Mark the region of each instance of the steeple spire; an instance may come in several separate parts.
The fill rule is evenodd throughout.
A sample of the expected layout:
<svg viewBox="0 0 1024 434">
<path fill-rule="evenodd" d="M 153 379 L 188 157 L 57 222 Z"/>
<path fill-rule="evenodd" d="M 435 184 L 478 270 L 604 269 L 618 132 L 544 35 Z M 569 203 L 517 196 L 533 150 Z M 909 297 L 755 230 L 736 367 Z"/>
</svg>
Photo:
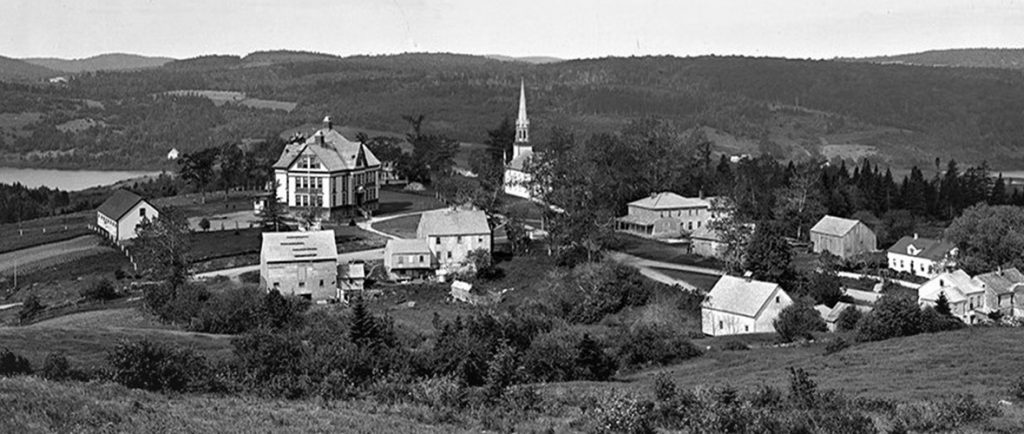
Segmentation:
<svg viewBox="0 0 1024 434">
<path fill-rule="evenodd" d="M 529 142 L 529 121 L 527 116 L 525 90 L 525 82 L 521 79 L 521 86 L 518 116 L 516 122 L 516 143 L 525 143 Z"/>
</svg>

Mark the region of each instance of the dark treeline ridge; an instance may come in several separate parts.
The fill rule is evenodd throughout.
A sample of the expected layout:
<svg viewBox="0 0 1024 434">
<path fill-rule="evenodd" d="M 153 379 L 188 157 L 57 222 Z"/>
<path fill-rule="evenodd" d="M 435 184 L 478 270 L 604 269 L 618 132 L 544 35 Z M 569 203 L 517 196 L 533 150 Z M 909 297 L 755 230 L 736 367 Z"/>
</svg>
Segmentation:
<svg viewBox="0 0 1024 434">
<path fill-rule="evenodd" d="M 4 150 L 62 150 L 81 148 L 88 157 L 47 157 L 39 164 L 69 164 L 113 167 L 129 154 L 134 164 L 155 167 L 171 147 L 187 151 L 229 140 L 266 137 L 332 113 L 339 124 L 386 131 L 407 131 L 402 115 L 428 113 L 428 128 L 459 140 L 482 142 L 493 120 L 513 112 L 519 79 L 527 83 L 531 118 L 539 139 L 553 125 L 589 132 L 610 132 L 622 127 L 628 120 L 648 116 L 671 120 L 687 126 L 706 125 L 751 140 L 764 140 L 776 116 L 808 110 L 903 132 L 874 142 L 884 154 L 898 156 L 900 164 L 930 162 L 936 155 L 976 164 L 977 153 L 991 154 L 990 160 L 1009 167 L 1020 162 L 1019 137 L 1024 137 L 1019 115 L 1024 109 L 1024 78 L 1008 70 L 937 68 L 842 62 L 733 57 L 655 57 L 590 59 L 539 65 L 500 62 L 479 57 L 448 54 L 414 54 L 336 59 L 311 54 L 297 57 L 272 53 L 251 59 L 208 57 L 175 62 L 161 68 L 130 72 L 100 72 L 75 76 L 67 87 L 0 87 L 4 112 L 43 111 L 44 119 L 30 127 L 23 141 L 8 139 Z M 184 89 L 243 91 L 249 97 L 297 102 L 300 106 L 291 112 L 252 109 L 230 104 L 214 107 L 197 98 L 153 98 L 156 93 Z M 82 116 L 104 121 L 98 132 L 54 133 L 54 125 Z M 88 107 L 79 100 L 101 101 L 105 108 Z"/>
</svg>

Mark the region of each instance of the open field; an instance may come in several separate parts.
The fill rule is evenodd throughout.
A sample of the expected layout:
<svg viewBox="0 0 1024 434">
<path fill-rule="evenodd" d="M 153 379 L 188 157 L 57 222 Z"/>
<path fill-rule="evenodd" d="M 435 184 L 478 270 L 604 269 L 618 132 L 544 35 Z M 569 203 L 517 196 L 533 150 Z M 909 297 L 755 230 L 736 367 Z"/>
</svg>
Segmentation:
<svg viewBox="0 0 1024 434">
<path fill-rule="evenodd" d="M 57 383 L 30 377 L 0 378 L 0 432 L 205 432 L 228 433 L 274 432 L 293 433 L 326 432 L 393 433 L 455 433 L 480 431 L 441 424 L 428 425 L 416 420 L 419 412 L 407 407 L 382 408 L 369 403 L 351 402 L 328 404 L 305 401 L 273 400 L 248 397 L 221 397 L 201 395 L 165 395 L 130 389 L 111 383 Z"/>
<path fill-rule="evenodd" d="M 8 253 L 0 254 L 0 274 L 12 274 L 16 268 L 19 273 L 29 273 L 35 270 L 49 267 L 85 257 L 117 250 L 113 248 L 101 245 L 102 237 L 94 235 L 84 235 L 71 239 L 54 243 L 36 246 Z"/>
<path fill-rule="evenodd" d="M 205 204 L 200 193 L 193 193 L 155 199 L 151 202 L 158 207 L 164 207 L 171 206 L 176 208 L 187 217 L 201 217 L 253 209 L 252 198 L 255 192 L 247 191 L 230 191 L 226 199 L 223 191 L 208 191 L 205 196 Z"/>
<path fill-rule="evenodd" d="M 407 192 L 400 189 L 390 188 L 382 188 L 380 191 L 380 201 L 378 210 L 373 214 L 380 216 L 441 208 L 445 205 L 435 198 L 431 190 L 426 190 L 422 192 Z"/>
<path fill-rule="evenodd" d="M 420 219 L 420 215 L 416 214 L 391 219 L 372 224 L 373 229 L 403 238 L 410 239 L 415 239 L 417 235 L 417 230 Z"/>
<path fill-rule="evenodd" d="M 0 253 L 2 253 L 69 239 L 91 233 L 86 226 L 95 222 L 95 213 L 89 210 L 61 216 L 47 217 L 25 221 L 20 223 L 0 224 Z"/>
<path fill-rule="evenodd" d="M 105 277 L 112 278 L 117 269 L 128 270 L 131 266 L 125 256 L 121 252 L 114 250 L 98 254 L 82 257 L 66 262 L 38 269 L 30 273 L 18 276 L 18 292 L 8 293 L 13 287 L 13 276 L 5 275 L 0 276 L 0 299 L 5 300 L 3 303 L 21 301 L 30 294 L 38 296 L 44 304 L 48 305 L 78 298 L 78 291 L 89 284 L 92 278 Z"/>
<path fill-rule="evenodd" d="M 1020 369 L 1024 360 L 1024 347 L 1019 344 L 1024 337 L 1024 329 L 975 327 L 958 331 L 914 336 L 860 344 L 831 355 L 824 355 L 825 342 L 787 348 L 769 347 L 752 349 L 748 351 L 724 351 L 714 349 L 703 356 L 672 366 L 640 373 L 626 378 L 626 382 L 609 384 L 577 383 L 546 385 L 546 389 L 578 393 L 608 388 L 615 388 L 636 391 L 649 391 L 656 374 L 666 373 L 684 387 L 691 388 L 701 385 L 729 385 L 742 388 L 754 387 L 764 383 L 785 388 L 788 367 L 798 367 L 808 370 L 821 387 L 840 390 L 850 395 L 914 400 L 946 397 L 953 393 L 970 393 L 987 400 L 1010 399 L 1009 383 L 1024 374 Z M 845 339 L 852 342 L 852 336 L 845 335 Z M 746 337 L 732 337 L 741 341 Z"/>
</svg>

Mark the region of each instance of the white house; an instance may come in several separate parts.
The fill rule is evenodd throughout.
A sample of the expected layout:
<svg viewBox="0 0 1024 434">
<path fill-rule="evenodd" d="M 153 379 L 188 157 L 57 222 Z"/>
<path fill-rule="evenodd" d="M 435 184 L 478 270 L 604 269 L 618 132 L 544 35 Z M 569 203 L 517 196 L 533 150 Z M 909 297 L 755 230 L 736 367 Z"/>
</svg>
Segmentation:
<svg viewBox="0 0 1024 434">
<path fill-rule="evenodd" d="M 773 323 L 782 309 L 792 304 L 792 300 L 778 284 L 725 275 L 721 277 L 709 293 L 702 307 L 702 330 L 704 334 L 714 336 L 754 333 L 765 333 L 776 332 Z"/>
<path fill-rule="evenodd" d="M 383 265 L 388 278 L 392 280 L 408 280 L 431 277 L 435 267 L 434 254 L 428 246 L 426 239 L 388 239 L 384 251 Z"/>
<path fill-rule="evenodd" d="M 941 273 L 918 288 L 918 303 L 922 306 L 935 306 L 940 294 L 944 294 L 950 307 L 951 313 L 967 324 L 973 324 L 989 312 L 985 304 L 986 290 L 982 285 L 974 281 L 964 270 L 956 270 L 952 272 Z"/>
<path fill-rule="evenodd" d="M 1016 268 L 1010 268 L 977 275 L 971 280 L 985 289 L 985 307 L 990 311 L 1000 311 L 1003 315 L 1014 316 L 1021 316 L 1022 314 L 1019 304 L 1024 294 L 1024 275 Z"/>
<path fill-rule="evenodd" d="M 677 238 L 705 228 L 713 220 L 720 217 L 717 213 L 713 211 L 711 198 L 691 197 L 686 197 L 670 192 L 659 192 L 627 204 L 628 208 L 627 215 L 617 219 L 616 225 L 618 230 L 623 231 L 650 238 Z"/>
<path fill-rule="evenodd" d="M 484 211 L 447 208 L 422 213 L 417 230 L 417 238 L 426 240 L 427 246 L 433 254 L 434 262 L 442 274 L 460 271 L 466 266 L 469 253 L 475 250 L 482 249 L 490 253 L 491 249 L 491 231 Z"/>
<path fill-rule="evenodd" d="M 167 159 L 170 160 L 176 160 L 180 157 L 180 153 L 176 148 L 172 148 L 168 153 L 167 155 Z"/>
<path fill-rule="evenodd" d="M 525 84 L 521 82 L 521 88 L 518 114 L 515 126 L 516 134 L 511 159 L 504 169 L 504 193 L 514 196 L 530 199 L 534 197 L 529 185 L 532 180 L 532 176 L 527 169 L 534 154 L 532 146 L 529 141 L 529 122 L 526 109 Z"/>
<path fill-rule="evenodd" d="M 276 186 L 276 194 L 280 202 L 288 206 L 318 211 L 325 214 L 335 213 L 345 215 L 376 209 L 378 203 L 380 182 L 379 177 L 381 163 L 365 145 L 347 139 L 334 129 L 330 117 L 325 117 L 323 128 L 304 141 L 288 144 L 273 167 Z"/>
<path fill-rule="evenodd" d="M 121 241 L 131 239 L 137 236 L 136 230 L 138 225 L 147 219 L 151 220 L 157 218 L 159 214 L 158 210 L 151 204 L 139 196 L 126 190 L 118 190 L 97 209 L 97 226 L 104 230 L 114 241 Z"/>
<path fill-rule="evenodd" d="M 340 298 L 337 279 L 338 271 L 338 256 L 334 230 L 324 231 L 292 232 L 267 232 L 263 234 L 260 258 L 260 285 L 268 290 L 276 289 L 283 294 L 300 296 L 315 301 L 335 300 Z"/>
<path fill-rule="evenodd" d="M 952 265 L 958 250 L 955 245 L 945 241 L 926 238 L 919 238 L 915 233 L 914 236 L 905 236 L 887 250 L 888 268 L 898 272 L 906 272 L 922 277 L 929 278 L 934 277 L 940 273 L 946 264 Z"/>
</svg>

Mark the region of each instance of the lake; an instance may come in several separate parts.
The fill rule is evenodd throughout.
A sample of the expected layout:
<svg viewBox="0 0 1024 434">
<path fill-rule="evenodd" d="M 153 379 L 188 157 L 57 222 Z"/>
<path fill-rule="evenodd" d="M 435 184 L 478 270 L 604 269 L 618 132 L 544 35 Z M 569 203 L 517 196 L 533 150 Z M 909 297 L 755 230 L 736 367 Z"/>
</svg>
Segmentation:
<svg viewBox="0 0 1024 434">
<path fill-rule="evenodd" d="M 27 187 L 34 188 L 43 186 L 68 191 L 82 190 L 93 187 L 111 185 L 123 180 L 159 174 L 161 172 L 131 171 L 66 170 L 0 167 L 0 183 L 8 184 L 19 183 Z"/>
</svg>

